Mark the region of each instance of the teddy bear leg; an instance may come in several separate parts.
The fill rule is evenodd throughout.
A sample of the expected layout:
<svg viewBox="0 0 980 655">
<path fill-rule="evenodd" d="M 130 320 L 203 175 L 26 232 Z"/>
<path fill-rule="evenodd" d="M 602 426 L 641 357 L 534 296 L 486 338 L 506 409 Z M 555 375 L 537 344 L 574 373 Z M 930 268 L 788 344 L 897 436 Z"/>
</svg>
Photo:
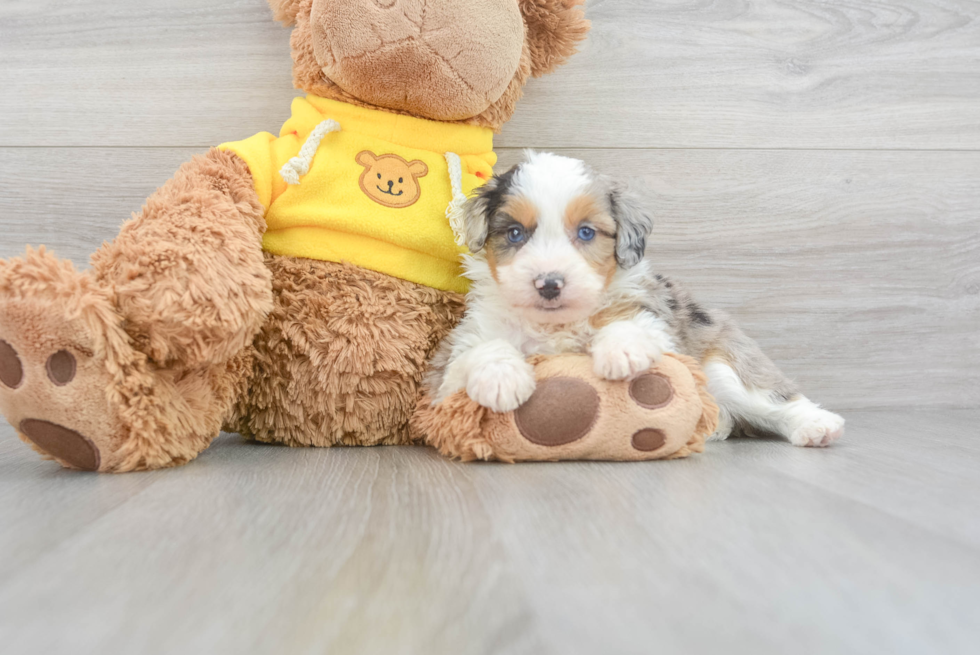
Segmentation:
<svg viewBox="0 0 980 655">
<path fill-rule="evenodd" d="M 253 377 L 245 394 L 240 399 L 226 428 L 257 440 L 300 446 L 403 444 L 411 441 L 407 423 L 418 400 L 419 388 L 429 354 L 462 315 L 462 296 L 425 287 L 351 265 L 267 255 L 273 275 L 275 307 L 255 342 L 256 352 Z"/>
<path fill-rule="evenodd" d="M 172 178 L 149 198 L 140 213 L 122 226 L 118 237 L 91 256 L 96 281 L 113 291 L 118 312 L 126 318 L 126 328 L 137 345 L 157 366 L 187 370 L 228 360 L 250 344 L 272 306 L 271 275 L 263 260 L 262 239 L 265 229 L 264 210 L 259 201 L 246 163 L 234 154 L 215 149 L 184 164 Z"/>
<path fill-rule="evenodd" d="M 250 370 L 248 349 L 223 364 L 180 375 L 153 367 L 144 354 L 134 348 L 112 301 L 112 294 L 94 281 L 90 273 L 78 273 L 69 262 L 59 260 L 46 252 L 29 250 L 24 257 L 0 262 L 0 409 L 22 439 L 47 458 L 54 459 L 66 467 L 92 471 L 117 472 L 173 466 L 193 459 L 218 432 L 221 417 L 239 392 Z"/>
<path fill-rule="evenodd" d="M 115 472 L 172 466 L 191 460 L 212 441 L 251 372 L 251 340 L 271 306 L 271 277 L 262 259 L 260 240 L 264 224 L 246 166 L 233 155 L 214 151 L 183 166 L 173 179 L 151 197 L 140 214 L 124 226 L 118 238 L 93 256 L 93 270 L 81 273 L 42 250 L 0 264 L 0 410 L 25 440 L 44 454 L 71 468 Z"/>
</svg>

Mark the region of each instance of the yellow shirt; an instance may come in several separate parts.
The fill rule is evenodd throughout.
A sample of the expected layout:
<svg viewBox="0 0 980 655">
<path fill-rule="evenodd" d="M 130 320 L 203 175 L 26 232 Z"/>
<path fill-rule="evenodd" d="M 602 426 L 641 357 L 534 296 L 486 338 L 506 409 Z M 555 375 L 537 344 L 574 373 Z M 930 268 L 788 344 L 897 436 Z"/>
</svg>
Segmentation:
<svg viewBox="0 0 980 655">
<path fill-rule="evenodd" d="M 466 196 L 490 177 L 496 160 L 490 128 L 443 123 L 359 107 L 311 95 L 293 100 L 291 118 L 281 127 L 279 138 L 264 132 L 242 141 L 223 144 L 218 148 L 234 152 L 249 165 L 259 199 L 266 209 L 267 230 L 263 242 L 264 249 L 275 254 L 338 262 L 344 261 L 389 275 L 447 291 L 466 292 L 468 282 L 461 276 L 459 257 L 466 247 L 457 246 L 446 213 L 454 194 L 446 152 L 460 156 L 462 178 L 459 190 Z M 337 122 L 321 126 L 327 119 Z"/>
</svg>

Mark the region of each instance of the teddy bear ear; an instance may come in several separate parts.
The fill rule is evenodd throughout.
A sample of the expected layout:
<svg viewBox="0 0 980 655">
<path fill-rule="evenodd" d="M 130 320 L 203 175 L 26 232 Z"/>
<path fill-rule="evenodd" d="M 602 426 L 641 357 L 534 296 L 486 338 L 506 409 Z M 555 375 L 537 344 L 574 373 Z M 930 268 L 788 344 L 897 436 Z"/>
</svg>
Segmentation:
<svg viewBox="0 0 980 655">
<path fill-rule="evenodd" d="M 356 162 L 362 166 L 368 168 L 372 167 L 377 161 L 377 157 L 372 151 L 365 150 L 358 153 L 355 158 Z"/>
<path fill-rule="evenodd" d="M 578 43 L 584 39 L 590 27 L 590 22 L 585 19 L 583 11 L 580 7 L 585 0 L 519 0 L 521 10 L 528 29 L 528 41 L 531 58 L 531 73 L 536 77 L 549 73 L 562 64 L 576 51 Z"/>
<path fill-rule="evenodd" d="M 267 0 L 274 14 L 274 19 L 280 22 L 285 26 L 290 26 L 296 23 L 296 19 L 304 0 Z"/>
<path fill-rule="evenodd" d="M 408 164 L 409 172 L 416 178 L 423 177 L 428 174 L 428 167 L 422 160 L 414 160 Z"/>
</svg>

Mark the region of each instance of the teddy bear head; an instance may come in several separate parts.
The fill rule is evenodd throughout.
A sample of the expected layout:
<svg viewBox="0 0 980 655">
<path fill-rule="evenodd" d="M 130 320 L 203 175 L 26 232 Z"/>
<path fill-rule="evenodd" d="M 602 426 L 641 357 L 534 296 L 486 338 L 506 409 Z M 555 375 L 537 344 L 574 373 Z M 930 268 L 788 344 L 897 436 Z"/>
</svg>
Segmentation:
<svg viewBox="0 0 980 655">
<path fill-rule="evenodd" d="M 417 179 L 428 174 L 428 166 L 420 160 L 407 161 L 396 154 L 377 155 L 366 150 L 359 153 L 356 158 L 357 163 L 365 168 L 359 179 L 360 188 L 374 201 L 387 207 L 398 208 L 408 207 L 415 203 L 420 196 L 420 189 Z"/>
<path fill-rule="evenodd" d="M 312 94 L 356 104 L 436 120 L 474 124 L 497 129 L 509 119 L 529 77 L 544 75 L 566 61 L 590 28 L 579 6 L 585 0 L 268 0 L 277 19 L 294 28 L 291 40 L 296 87 Z"/>
</svg>

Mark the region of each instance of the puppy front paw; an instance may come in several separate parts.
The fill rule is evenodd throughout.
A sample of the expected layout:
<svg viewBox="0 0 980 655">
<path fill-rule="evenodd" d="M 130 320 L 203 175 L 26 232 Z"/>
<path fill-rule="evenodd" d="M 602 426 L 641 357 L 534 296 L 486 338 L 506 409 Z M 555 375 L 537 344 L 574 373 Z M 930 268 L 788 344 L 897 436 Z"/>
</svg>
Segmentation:
<svg viewBox="0 0 980 655">
<path fill-rule="evenodd" d="M 594 345 L 592 349 L 593 367 L 595 375 L 608 380 L 621 380 L 646 371 L 654 364 L 659 362 L 664 354 L 660 349 L 635 343 L 626 342 L 615 343 L 607 338 Z"/>
<path fill-rule="evenodd" d="M 466 390 L 469 397 L 479 404 L 495 412 L 503 413 L 515 410 L 531 397 L 536 387 L 536 383 L 532 366 L 522 359 L 506 359 L 499 361 L 486 363 L 470 373 L 467 380 Z"/>
</svg>

